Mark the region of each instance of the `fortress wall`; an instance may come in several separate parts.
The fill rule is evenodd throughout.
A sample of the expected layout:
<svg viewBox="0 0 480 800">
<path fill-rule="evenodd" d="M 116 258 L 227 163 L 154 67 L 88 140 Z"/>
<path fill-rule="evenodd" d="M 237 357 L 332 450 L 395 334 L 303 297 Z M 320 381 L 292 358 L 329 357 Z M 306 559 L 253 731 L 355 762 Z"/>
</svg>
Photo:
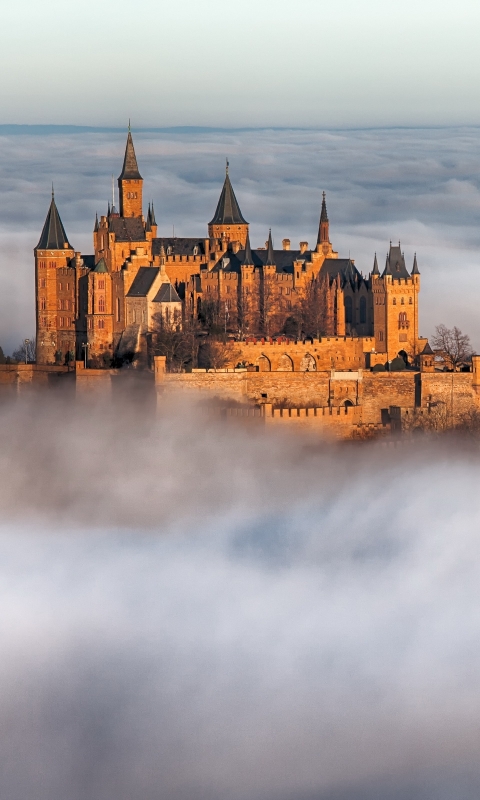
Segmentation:
<svg viewBox="0 0 480 800">
<path fill-rule="evenodd" d="M 381 373 L 364 372 L 362 382 L 360 398 L 363 409 L 363 423 L 378 423 L 381 419 L 383 409 L 387 409 L 391 406 L 397 406 L 411 408 L 415 406 L 415 387 L 418 373 L 413 372 Z"/>
<path fill-rule="evenodd" d="M 276 340 L 257 339 L 234 343 L 235 351 L 241 354 L 235 359 L 239 362 L 244 361 L 250 364 L 258 365 L 262 368 L 270 366 L 270 371 L 276 371 L 284 366 L 280 362 L 283 355 L 289 356 L 292 362 L 293 371 L 302 371 L 302 360 L 308 354 L 315 358 L 317 371 L 335 369 L 356 369 L 365 367 L 366 353 L 370 352 L 375 346 L 375 339 L 371 337 L 323 337 L 312 342 L 295 342 L 284 337 Z"/>
<path fill-rule="evenodd" d="M 431 403 L 440 403 L 445 405 L 447 413 L 452 416 L 455 422 L 459 422 L 465 414 L 471 413 L 472 410 L 480 408 L 480 395 L 477 395 L 474 384 L 474 373 L 421 373 L 421 397 L 422 406 L 426 407 Z"/>
</svg>

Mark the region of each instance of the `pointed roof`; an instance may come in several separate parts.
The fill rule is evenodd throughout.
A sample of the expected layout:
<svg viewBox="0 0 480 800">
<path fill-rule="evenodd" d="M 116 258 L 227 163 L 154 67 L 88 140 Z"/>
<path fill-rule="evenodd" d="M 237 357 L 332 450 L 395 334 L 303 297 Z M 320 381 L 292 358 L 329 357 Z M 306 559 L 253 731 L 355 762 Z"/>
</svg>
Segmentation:
<svg viewBox="0 0 480 800">
<path fill-rule="evenodd" d="M 380 274 L 378 266 L 377 255 L 376 253 L 375 253 L 373 270 L 371 274 L 374 275 L 378 275 Z"/>
<path fill-rule="evenodd" d="M 162 283 L 157 294 L 153 299 L 153 302 L 164 303 L 180 303 L 181 300 L 176 290 L 171 283 Z"/>
<path fill-rule="evenodd" d="M 230 180 L 228 171 L 229 165 L 227 160 L 226 175 L 224 183 L 214 216 L 209 224 L 212 225 L 220 225 L 224 224 L 243 225 L 248 224 L 243 217 Z"/>
<path fill-rule="evenodd" d="M 387 256 L 385 269 L 382 277 L 386 275 L 390 275 L 395 279 L 405 279 L 411 277 L 406 268 L 404 256 L 401 250 L 400 241 L 397 247 L 390 244 L 389 254 Z"/>
<path fill-rule="evenodd" d="M 142 180 L 138 167 L 132 136 L 129 128 L 128 133 L 123 167 L 121 175 L 119 176 L 119 180 Z"/>
<path fill-rule="evenodd" d="M 155 217 L 154 206 L 153 202 L 152 200 L 151 207 L 151 224 L 152 226 L 156 226 L 157 225 Z"/>
<path fill-rule="evenodd" d="M 276 266 L 274 254 L 272 238 L 271 229 L 269 231 L 269 235 L 267 247 L 267 258 L 264 266 Z"/>
<path fill-rule="evenodd" d="M 103 256 L 95 266 L 93 272 L 98 273 L 108 273 L 108 270 L 105 262 Z"/>
<path fill-rule="evenodd" d="M 99 226 L 98 217 L 98 213 L 96 213 L 95 223 L 94 228 L 94 232 L 98 232 Z"/>
<path fill-rule="evenodd" d="M 151 231 L 151 211 L 150 202 L 148 205 L 147 219 L 146 224 L 146 231 Z"/>
<path fill-rule="evenodd" d="M 417 259 L 416 253 L 415 252 L 414 259 L 414 260 L 412 272 L 411 274 L 414 275 L 419 275 L 420 273 L 418 268 Z"/>
<path fill-rule="evenodd" d="M 431 347 L 428 341 L 427 342 L 421 354 L 422 355 L 434 355 L 434 352 Z"/>
<path fill-rule="evenodd" d="M 248 231 L 246 240 L 244 256 L 242 263 L 242 265 L 247 266 L 253 266 L 253 259 L 250 242 L 249 233 Z"/>
<path fill-rule="evenodd" d="M 36 249 L 64 250 L 66 244 L 69 249 L 73 249 L 70 245 L 55 202 L 53 190 L 52 191 L 52 197 L 50 206 L 39 241 L 37 245 Z"/>
</svg>

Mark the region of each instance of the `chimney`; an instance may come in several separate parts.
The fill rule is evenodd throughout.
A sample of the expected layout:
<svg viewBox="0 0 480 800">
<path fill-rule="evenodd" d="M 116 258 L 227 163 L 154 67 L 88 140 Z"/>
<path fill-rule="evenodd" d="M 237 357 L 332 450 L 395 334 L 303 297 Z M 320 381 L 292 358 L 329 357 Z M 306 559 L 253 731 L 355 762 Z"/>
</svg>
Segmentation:
<svg viewBox="0 0 480 800">
<path fill-rule="evenodd" d="M 301 241 L 300 244 L 300 251 L 301 253 L 305 253 L 307 251 L 308 247 L 308 242 L 304 241 Z"/>
<path fill-rule="evenodd" d="M 287 251 L 290 250 L 290 239 L 283 239 L 282 242 L 283 250 Z"/>
</svg>

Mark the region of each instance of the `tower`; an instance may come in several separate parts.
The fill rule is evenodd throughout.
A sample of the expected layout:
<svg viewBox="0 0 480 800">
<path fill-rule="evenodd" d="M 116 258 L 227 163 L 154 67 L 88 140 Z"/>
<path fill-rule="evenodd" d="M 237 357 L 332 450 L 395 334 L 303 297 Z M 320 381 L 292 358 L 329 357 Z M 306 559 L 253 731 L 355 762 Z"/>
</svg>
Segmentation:
<svg viewBox="0 0 480 800">
<path fill-rule="evenodd" d="M 118 180 L 120 203 L 120 217 L 134 217 L 141 218 L 143 211 L 143 180 L 139 172 L 131 131 L 129 126 L 123 168 Z"/>
<path fill-rule="evenodd" d="M 52 199 L 39 241 L 34 251 L 35 263 L 36 309 L 36 360 L 38 364 L 47 364 L 64 363 L 75 358 L 76 276 L 75 269 L 70 264 L 75 255 L 74 251 L 69 242 L 56 205 L 52 188 Z"/>
<path fill-rule="evenodd" d="M 373 296 L 374 330 L 376 352 L 385 352 L 388 360 L 392 360 L 400 354 L 406 355 L 410 363 L 418 353 L 418 296 L 420 289 L 420 275 L 415 254 L 412 272 L 408 272 L 399 241 L 398 247 L 391 244 L 383 273 L 379 274 L 376 257 L 370 279 Z"/>
<path fill-rule="evenodd" d="M 245 247 L 248 230 L 248 224 L 243 217 L 230 180 L 229 173 L 229 164 L 227 160 L 226 165 L 226 175 L 224 183 L 214 216 L 208 225 L 209 238 L 224 240 L 225 244 L 225 249 L 229 242 L 238 242 L 243 249 Z"/>
</svg>

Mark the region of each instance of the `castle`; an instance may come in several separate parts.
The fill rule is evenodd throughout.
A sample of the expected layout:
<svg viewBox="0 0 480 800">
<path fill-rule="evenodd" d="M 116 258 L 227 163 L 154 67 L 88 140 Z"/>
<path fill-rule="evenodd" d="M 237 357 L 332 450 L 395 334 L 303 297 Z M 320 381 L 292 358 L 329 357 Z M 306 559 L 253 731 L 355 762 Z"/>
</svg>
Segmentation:
<svg viewBox="0 0 480 800">
<path fill-rule="evenodd" d="M 149 339 L 160 319 L 177 328 L 194 319 L 211 320 L 247 345 L 255 336 L 267 341 L 286 334 L 292 339 L 336 340 L 335 368 L 374 366 L 401 357 L 411 364 L 425 348 L 427 340 L 418 337 L 418 302 L 420 279 L 416 256 L 409 272 L 400 246 L 391 246 L 381 273 L 375 255 L 372 272 L 364 278 L 351 259 L 339 258 L 331 243 L 325 193 L 322 201 L 316 245 L 312 250 L 305 241 L 295 250 L 285 238 L 281 250 L 274 250 L 271 231 L 263 248 L 251 249 L 249 226 L 242 213 L 231 182 L 228 165 L 217 207 L 203 238 L 158 237 L 153 204 L 144 216 L 143 184 L 129 128 L 122 171 L 118 179 L 119 208 L 109 205 L 106 215 L 96 218 L 93 235 L 94 255 L 83 255 L 71 246 L 53 197 L 35 253 L 37 365 L 63 365 L 84 360 L 91 367 L 106 367 L 128 355 L 137 357 L 139 364 L 149 365 Z M 319 368 L 311 355 L 302 368 L 306 371 Z M 273 368 L 268 358 L 256 367 L 262 370 Z M 358 353 L 358 363 L 347 365 L 351 352 Z"/>
</svg>

